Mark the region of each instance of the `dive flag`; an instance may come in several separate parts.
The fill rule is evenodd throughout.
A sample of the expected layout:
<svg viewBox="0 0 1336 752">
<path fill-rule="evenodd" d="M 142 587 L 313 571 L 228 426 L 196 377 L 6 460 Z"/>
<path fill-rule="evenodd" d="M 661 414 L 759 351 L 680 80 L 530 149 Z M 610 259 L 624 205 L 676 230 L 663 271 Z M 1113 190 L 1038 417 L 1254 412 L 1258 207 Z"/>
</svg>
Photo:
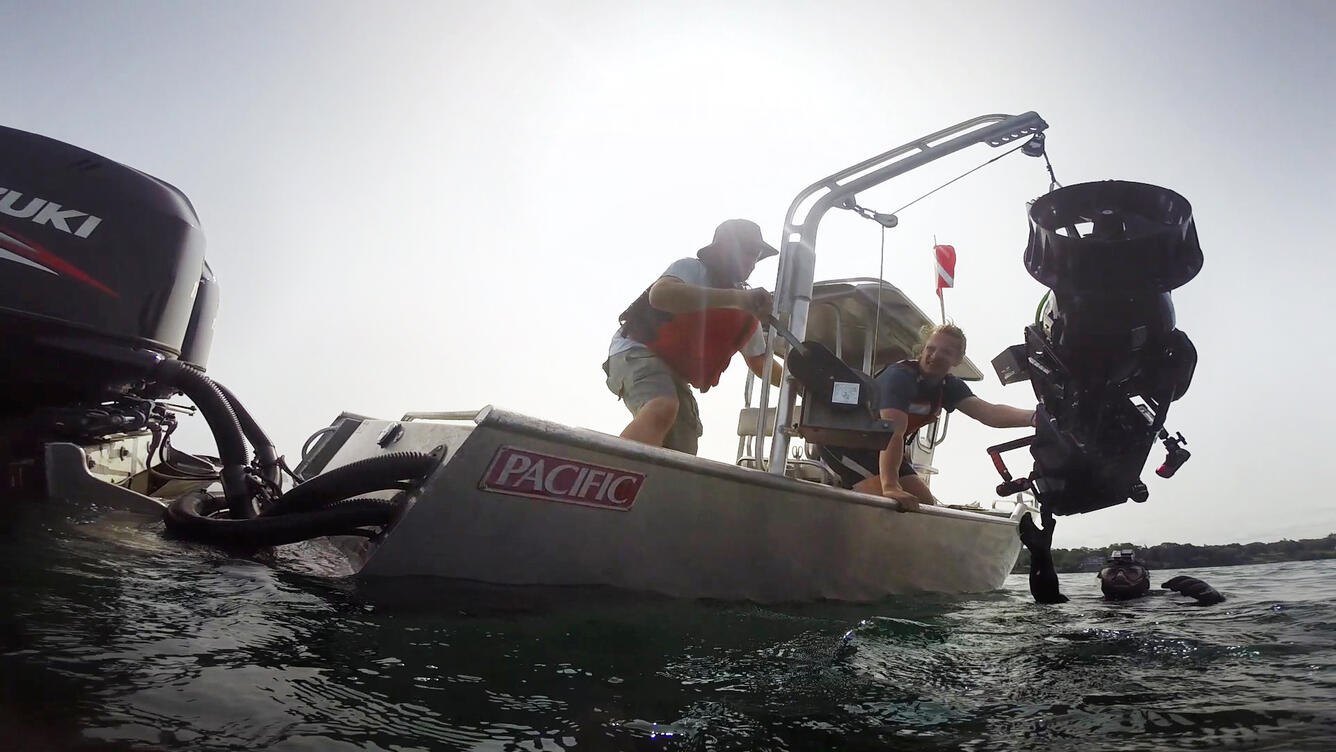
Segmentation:
<svg viewBox="0 0 1336 752">
<path fill-rule="evenodd" d="M 937 297 L 942 298 L 942 288 L 954 287 L 954 282 L 956 258 L 956 251 L 952 245 L 939 245 L 934 246 L 936 262 L 937 287 L 936 291 Z"/>
</svg>

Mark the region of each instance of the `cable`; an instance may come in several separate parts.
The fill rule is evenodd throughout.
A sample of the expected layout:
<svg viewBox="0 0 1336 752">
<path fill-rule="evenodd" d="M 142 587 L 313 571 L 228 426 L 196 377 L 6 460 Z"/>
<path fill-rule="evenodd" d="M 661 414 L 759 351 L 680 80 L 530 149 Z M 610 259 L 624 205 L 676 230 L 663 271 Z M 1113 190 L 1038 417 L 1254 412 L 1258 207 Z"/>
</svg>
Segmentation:
<svg viewBox="0 0 1336 752">
<path fill-rule="evenodd" d="M 1050 298 L 1052 291 L 1048 289 L 1043 296 L 1042 296 L 1036 309 L 1035 320 L 1035 325 L 1042 325 L 1042 315 L 1044 307 Z"/>
<path fill-rule="evenodd" d="M 287 464 L 285 457 L 279 457 L 279 466 L 284 473 L 285 473 L 292 479 L 294 486 L 299 484 L 304 481 L 298 476 L 295 473 Z"/>
<path fill-rule="evenodd" d="M 874 315 L 874 327 L 871 345 L 871 357 L 869 361 L 871 368 L 875 371 L 876 363 L 876 351 L 878 342 L 879 324 L 881 309 L 882 288 L 884 284 L 884 256 L 886 232 L 888 228 L 883 224 L 881 228 L 880 255 L 876 307 Z"/>
<path fill-rule="evenodd" d="M 892 215 L 898 215 L 898 213 L 940 190 L 998 160 L 1021 149 L 1023 145 L 1018 146 L 999 155 L 954 178 L 911 201 L 903 206 L 891 212 Z"/>
<path fill-rule="evenodd" d="M 1044 158 L 1047 170 L 1050 177 L 1050 184 L 1049 191 L 1051 192 L 1057 188 L 1063 187 L 1057 180 L 1050 160 L 1049 159 L 1046 149 L 1042 153 Z"/>
</svg>

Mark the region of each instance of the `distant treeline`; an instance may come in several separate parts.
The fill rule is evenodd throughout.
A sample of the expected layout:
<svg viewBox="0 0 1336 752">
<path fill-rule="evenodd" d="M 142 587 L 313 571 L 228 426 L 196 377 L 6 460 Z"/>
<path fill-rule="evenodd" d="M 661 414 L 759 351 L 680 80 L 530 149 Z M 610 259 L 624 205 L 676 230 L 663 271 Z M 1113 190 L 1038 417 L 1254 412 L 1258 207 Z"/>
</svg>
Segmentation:
<svg viewBox="0 0 1336 752">
<path fill-rule="evenodd" d="M 1167 543 L 1145 547 L 1135 546 L 1128 543 L 1112 544 L 1097 548 L 1053 549 L 1054 565 L 1058 572 L 1096 572 L 1107 559 L 1110 550 L 1133 549 L 1138 560 L 1151 570 L 1177 568 L 1223 566 L 1336 558 L 1336 533 L 1323 538 L 1298 540 L 1282 540 L 1278 542 L 1216 545 L 1202 545 Z M 1028 572 L 1030 558 L 1028 550 L 1023 549 L 1014 571 L 1018 573 Z"/>
</svg>

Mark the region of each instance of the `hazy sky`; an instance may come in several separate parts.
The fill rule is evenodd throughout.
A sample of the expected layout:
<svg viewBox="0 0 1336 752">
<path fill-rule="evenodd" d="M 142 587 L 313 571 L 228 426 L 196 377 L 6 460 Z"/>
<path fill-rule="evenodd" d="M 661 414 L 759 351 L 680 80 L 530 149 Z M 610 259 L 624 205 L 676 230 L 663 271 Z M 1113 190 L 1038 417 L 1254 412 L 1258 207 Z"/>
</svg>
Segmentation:
<svg viewBox="0 0 1336 752">
<path fill-rule="evenodd" d="M 342 409 L 392 418 L 411 410 L 476 408 L 488 403 L 616 434 L 628 415 L 604 386 L 601 365 L 618 313 L 674 259 L 694 254 L 724 217 L 752 217 L 776 245 L 787 205 L 805 185 L 848 165 L 976 114 L 1036 110 L 1049 122 L 1049 150 L 1061 182 L 1126 178 L 1171 187 L 1193 202 L 1206 262 L 1200 277 L 1174 294 L 1180 323 L 1200 350 L 1194 385 L 1171 411 L 1169 425 L 1185 434 L 1194 457 L 1171 482 L 1146 474 L 1152 499 L 1062 521 L 1056 546 L 1172 541 L 1204 543 L 1319 536 L 1336 531 L 1330 432 L 1336 413 L 1326 389 L 1336 364 L 1331 330 L 1336 149 L 1333 145 L 1335 2 L 811 2 L 225 2 L 0 2 L 3 122 L 85 147 L 178 185 L 199 209 L 223 298 L 209 371 L 238 394 L 289 456 Z M 999 386 L 987 361 L 1019 338 L 1044 290 L 1024 272 L 1025 202 L 1048 190 L 1041 161 L 1013 155 L 904 212 L 888 239 L 886 278 L 933 312 L 932 236 L 958 248 L 957 287 L 947 293 L 948 312 L 970 335 L 970 355 L 989 376 L 974 388 L 985 399 L 1030 407 L 1029 385 Z M 947 501 L 991 500 L 997 479 L 983 447 L 1024 432 L 988 430 L 960 417 L 938 454 L 935 492 Z M 845 211 L 822 223 L 817 279 L 877 275 L 878 228 Z M 718 388 L 701 397 L 704 455 L 732 461 L 744 368 L 739 359 Z M 887 211 L 997 152 L 980 146 L 859 197 L 860 203 Z M 775 260 L 761 262 L 751 282 L 773 289 Z M 204 430 L 192 426 L 190 448 L 212 449 Z"/>
</svg>

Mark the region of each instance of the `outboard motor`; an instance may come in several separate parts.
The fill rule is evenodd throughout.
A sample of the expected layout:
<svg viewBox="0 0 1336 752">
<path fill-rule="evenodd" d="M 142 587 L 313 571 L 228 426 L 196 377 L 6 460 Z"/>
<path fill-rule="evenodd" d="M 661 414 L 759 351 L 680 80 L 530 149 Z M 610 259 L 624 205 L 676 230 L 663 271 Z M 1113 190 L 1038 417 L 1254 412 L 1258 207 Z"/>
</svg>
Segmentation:
<svg viewBox="0 0 1336 752">
<path fill-rule="evenodd" d="M 42 468 L 45 446 L 72 443 L 84 448 L 152 435 L 143 463 L 152 467 L 155 450 L 170 473 L 157 475 L 201 483 L 169 505 L 164 516 L 169 534 L 242 548 L 284 544 L 324 535 L 368 534 L 366 528 L 384 527 L 397 517 L 399 503 L 382 499 L 350 499 L 355 494 L 407 487 L 439 465 L 440 454 L 394 453 L 336 469 L 283 492 L 283 461 L 263 431 L 231 392 L 205 375 L 219 291 L 204 257 L 204 238 L 196 212 L 184 194 L 168 183 L 80 148 L 32 133 L 0 127 L 0 296 L 0 470 L 0 492 L 32 497 L 44 491 L 46 472 L 87 472 L 80 459 L 74 467 Z M 185 393 L 204 416 L 218 445 L 219 463 L 167 450 L 179 407 L 164 400 Z M 175 454 L 192 460 L 189 468 L 172 463 Z"/>
<path fill-rule="evenodd" d="M 205 363 L 218 299 L 204 257 L 204 239 L 195 210 L 185 195 L 168 183 L 74 146 L 31 133 L 0 127 L 0 270 L 0 415 L 1 420 L 42 407 L 99 402 L 128 395 L 148 398 L 141 368 L 128 363 L 180 357 L 184 343 L 193 342 L 192 358 L 200 368 Z"/>
<path fill-rule="evenodd" d="M 176 416 L 154 401 L 177 392 L 176 386 L 154 375 L 161 365 L 182 358 L 201 371 L 206 363 L 217 305 L 217 289 L 204 258 L 204 238 L 196 212 L 184 194 L 170 184 L 83 149 L 35 134 L 0 126 L 0 340 L 0 467 L 8 467 L 1 490 L 29 496 L 42 490 L 42 446 L 53 440 L 93 446 L 109 437 L 148 431 L 169 434 Z"/>
</svg>

